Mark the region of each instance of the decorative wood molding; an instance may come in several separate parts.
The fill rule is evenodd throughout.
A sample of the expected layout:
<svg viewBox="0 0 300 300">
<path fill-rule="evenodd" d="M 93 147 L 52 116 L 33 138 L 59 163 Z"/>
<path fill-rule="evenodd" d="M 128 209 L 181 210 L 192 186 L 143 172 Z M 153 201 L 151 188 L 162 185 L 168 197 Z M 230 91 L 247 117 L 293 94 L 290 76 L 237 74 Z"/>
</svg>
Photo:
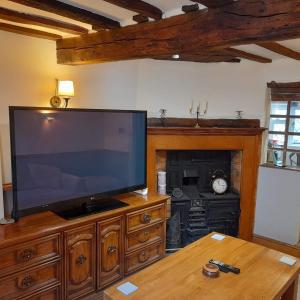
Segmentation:
<svg viewBox="0 0 300 300">
<path fill-rule="evenodd" d="M 272 61 L 272 60 L 261 56 L 249 53 L 238 49 L 232 48 L 228 48 L 224 51 L 231 55 L 241 58 L 245 58 L 245 59 L 262 63 L 271 63 Z"/>
<path fill-rule="evenodd" d="M 55 34 L 38 30 L 27 28 L 10 24 L 0 22 L 0 30 L 11 32 L 15 33 L 29 36 L 33 37 L 46 39 L 50 40 L 54 40 L 54 41 L 58 40 L 62 38 L 62 36 Z"/>
<path fill-rule="evenodd" d="M 145 16 L 150 17 L 157 20 L 162 18 L 162 11 L 158 8 L 146 2 L 139 0 L 131 1 L 133 0 L 103 0 L 107 2 L 126 9 L 129 10 L 133 11 L 139 14 L 141 14 Z"/>
<path fill-rule="evenodd" d="M 253 238 L 253 242 L 255 243 L 263 246 L 269 248 L 285 253 L 292 256 L 300 258 L 300 247 L 295 246 L 291 245 L 271 239 L 257 235 L 254 235 Z"/>
<path fill-rule="evenodd" d="M 88 33 L 88 30 L 86 28 L 72 24 L 36 15 L 29 14 L 16 11 L 0 7 L 0 17 L 1 19 L 19 23 L 31 25 L 36 25 L 57 30 L 58 30 L 69 33 L 78 35 Z"/>
<path fill-rule="evenodd" d="M 60 1 L 54 0 L 10 0 L 10 1 L 27 6 L 42 10 L 75 20 L 85 23 L 93 25 L 93 29 L 97 30 L 100 29 L 105 29 L 116 28 L 120 27 L 120 23 L 116 21 L 95 13 L 65 3 Z"/>
<path fill-rule="evenodd" d="M 264 43 L 257 43 L 257 45 L 271 51 L 279 54 L 296 60 L 300 60 L 300 52 L 295 51 L 280 44 L 275 42 L 266 42 Z"/>
<path fill-rule="evenodd" d="M 260 128 L 260 119 L 198 119 L 198 123 L 203 129 L 210 128 Z M 168 118 L 164 119 L 156 118 L 148 118 L 148 127 L 187 127 L 193 129 L 197 121 L 196 119 L 192 118 Z"/>
<path fill-rule="evenodd" d="M 274 81 L 267 83 L 268 88 L 278 88 L 283 89 L 296 88 L 300 89 L 300 82 L 283 83 L 278 83 Z"/>
<path fill-rule="evenodd" d="M 221 10 L 217 9 L 209 10 L 205 13 L 199 11 L 172 17 L 158 21 L 134 25 L 105 32 L 100 32 L 86 35 L 81 37 L 64 39 L 57 42 L 57 51 L 58 63 L 71 65 L 101 62 L 145 58 L 151 58 L 159 56 L 187 53 L 216 52 L 229 47 L 246 44 L 283 40 L 300 37 L 300 18 L 297 17 L 300 12 L 300 0 L 288 0 L 284 1 L 272 0 L 253 1 L 247 0 L 241 0 L 226 6 Z"/>
<path fill-rule="evenodd" d="M 199 135 L 208 136 L 251 136 L 255 135 L 260 134 L 265 131 L 265 128 L 184 128 L 176 127 L 172 128 L 170 127 L 166 128 L 162 127 L 149 127 L 147 131 L 148 135 L 176 135 L 195 136 Z"/>
</svg>

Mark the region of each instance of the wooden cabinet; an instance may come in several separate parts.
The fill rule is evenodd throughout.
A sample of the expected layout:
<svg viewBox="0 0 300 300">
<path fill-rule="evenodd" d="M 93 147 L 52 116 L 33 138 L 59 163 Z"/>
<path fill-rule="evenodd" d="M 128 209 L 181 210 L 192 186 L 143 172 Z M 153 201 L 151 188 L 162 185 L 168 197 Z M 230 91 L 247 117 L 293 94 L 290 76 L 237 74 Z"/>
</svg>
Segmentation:
<svg viewBox="0 0 300 300">
<path fill-rule="evenodd" d="M 126 234 L 125 247 L 127 252 L 130 252 L 155 242 L 163 242 L 164 236 L 164 222 L 160 223 L 143 229 L 136 232 L 131 233 L 127 235 Z"/>
<path fill-rule="evenodd" d="M 96 291 L 96 229 L 95 224 L 84 226 L 65 232 L 66 258 L 66 268 L 65 272 L 66 276 L 66 299 L 76 299 L 84 295 Z"/>
<path fill-rule="evenodd" d="M 128 275 L 164 257 L 165 251 L 166 225 L 165 221 L 166 219 L 166 203 L 157 205 L 139 210 L 126 214 L 126 229 L 125 246 L 126 250 L 125 255 L 125 275 Z"/>
<path fill-rule="evenodd" d="M 47 288 L 55 286 L 60 285 L 61 279 L 61 265 L 59 261 L 50 263 L 21 272 L 16 273 L 6 277 L 0 280 L 0 300 L 22 299 L 28 296 L 30 298 L 31 295 L 37 291 Z"/>
<path fill-rule="evenodd" d="M 30 297 L 22 298 L 22 300 L 56 300 L 62 298 L 60 297 L 61 293 L 61 289 L 60 287 L 56 287 L 54 288 L 48 289 L 44 291 L 40 292 L 42 293 L 37 293 L 33 296 L 31 295 Z"/>
<path fill-rule="evenodd" d="M 153 244 L 145 248 L 135 252 L 126 256 L 125 263 L 125 275 L 128 275 L 154 262 L 158 260 L 164 256 L 164 248 L 162 243 L 157 243 L 159 244 Z"/>
<path fill-rule="evenodd" d="M 161 222 L 165 220 L 165 205 L 161 204 L 156 206 L 150 207 L 146 209 L 140 210 L 127 214 L 127 232 L 131 232 L 136 230 L 141 229 L 148 225 L 150 225 Z"/>
<path fill-rule="evenodd" d="M 56 233 L 55 235 L 51 235 L 44 238 L 40 238 L 26 243 L 22 243 L 12 247 L 5 248 L 0 251 L 0 277 L 23 269 L 27 269 L 35 265 L 43 263 L 48 261 L 54 259 L 60 258 L 62 253 L 60 235 Z"/>
<path fill-rule="evenodd" d="M 99 238 L 98 257 L 98 288 L 100 289 L 117 280 L 123 278 L 124 270 L 124 242 L 123 217 L 117 217 L 108 221 L 100 222 L 98 225 Z"/>
<path fill-rule="evenodd" d="M 119 198 L 129 205 L 120 209 L 66 221 L 50 211 L 21 218 L 17 223 L 0 227 L 0 300 L 65 300 L 97 298 L 96 294 L 111 284 L 163 257 L 165 249 L 165 236 L 166 206 L 167 196 L 151 195 L 144 197 L 128 194 Z"/>
</svg>

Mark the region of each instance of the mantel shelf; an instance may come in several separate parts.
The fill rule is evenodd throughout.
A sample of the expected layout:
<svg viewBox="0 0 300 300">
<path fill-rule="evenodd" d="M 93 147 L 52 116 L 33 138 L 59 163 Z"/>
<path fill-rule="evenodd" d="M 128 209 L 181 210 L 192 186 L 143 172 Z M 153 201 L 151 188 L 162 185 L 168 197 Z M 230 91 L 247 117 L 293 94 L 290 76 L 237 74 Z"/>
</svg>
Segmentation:
<svg viewBox="0 0 300 300">
<path fill-rule="evenodd" d="M 258 135 L 263 134 L 261 133 L 267 129 L 263 128 L 230 128 L 208 127 L 192 128 L 182 127 L 148 127 L 148 131 L 147 131 L 149 135 L 210 135 L 217 136 L 215 135 L 230 136 L 249 136 Z"/>
</svg>

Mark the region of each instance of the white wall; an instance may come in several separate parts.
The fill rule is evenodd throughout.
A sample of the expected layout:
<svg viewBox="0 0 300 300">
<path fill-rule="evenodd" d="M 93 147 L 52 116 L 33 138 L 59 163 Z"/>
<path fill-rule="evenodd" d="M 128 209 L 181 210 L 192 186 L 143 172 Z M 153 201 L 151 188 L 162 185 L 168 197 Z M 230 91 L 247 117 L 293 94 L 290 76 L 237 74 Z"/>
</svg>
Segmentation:
<svg viewBox="0 0 300 300">
<path fill-rule="evenodd" d="M 124 62 L 119 62 L 108 64 L 81 66 L 77 67 L 56 65 L 56 51 L 54 42 L 0 31 L 0 42 L 6 47 L 0 47 L 0 146 L 3 165 L 2 172 L 4 182 L 11 182 L 9 135 L 9 125 L 8 106 L 16 105 L 25 106 L 49 106 L 49 101 L 55 92 L 55 78 L 62 79 L 69 79 L 74 80 L 76 96 L 70 102 L 70 107 L 103 108 L 120 108 L 127 109 L 136 107 L 138 65 L 138 61 Z"/>
<path fill-rule="evenodd" d="M 22 105 L 43 106 L 48 105 L 49 99 L 55 90 L 55 77 L 69 77 L 68 73 L 71 69 L 56 64 L 55 51 L 55 45 L 53 42 L 0 31 L 0 40 L 1 42 L 0 53 L 0 143 L 2 152 L 3 172 L 3 177 L 5 182 L 10 182 L 11 175 L 10 168 L 9 133 L 8 121 L 9 123 L 8 108 L 9 105 Z"/>
<path fill-rule="evenodd" d="M 195 103 L 209 101 L 208 113 L 207 118 L 235 118 L 235 110 L 243 110 L 245 118 L 256 118 L 264 120 L 264 104 L 266 89 L 266 85 L 263 78 L 264 65 L 245 61 L 239 64 L 221 63 L 203 64 L 188 62 L 180 62 L 143 60 L 140 64 L 139 69 L 138 102 L 138 108 L 148 109 L 150 115 L 158 116 L 159 108 L 166 108 L 169 116 L 190 117 L 189 108 L 193 99 Z"/>
<path fill-rule="evenodd" d="M 259 182 L 257 190 L 257 197 L 254 233 L 266 237 L 294 245 L 298 243 L 300 238 L 300 215 L 299 192 L 300 173 L 299 172 L 280 169 L 276 169 L 264 167 L 260 167 L 259 172 Z"/>
</svg>

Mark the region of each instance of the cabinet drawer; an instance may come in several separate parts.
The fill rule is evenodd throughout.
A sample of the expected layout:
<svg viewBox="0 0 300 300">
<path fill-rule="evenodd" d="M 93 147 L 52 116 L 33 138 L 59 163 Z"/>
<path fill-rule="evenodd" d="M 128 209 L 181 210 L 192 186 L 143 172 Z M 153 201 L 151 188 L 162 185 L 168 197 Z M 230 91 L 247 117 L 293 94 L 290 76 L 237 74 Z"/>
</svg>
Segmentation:
<svg viewBox="0 0 300 300">
<path fill-rule="evenodd" d="M 61 267 L 60 260 L 56 262 L 48 263 L 42 266 L 33 268 L 26 271 L 20 272 L 10 276 L 0 279 L 0 290 L 1 300 L 20 299 L 34 299 L 34 297 L 29 297 L 29 295 L 34 294 L 42 290 L 56 285 L 57 286 L 61 284 Z"/>
<path fill-rule="evenodd" d="M 45 290 L 41 292 L 34 295 L 31 295 L 25 298 L 22 298 L 22 300 L 57 300 L 61 299 L 61 290 L 60 286 L 57 287 Z"/>
<path fill-rule="evenodd" d="M 61 250 L 60 235 L 56 234 L 44 238 L 38 239 L 12 247 L 6 249 L 0 250 L 0 278 L 5 275 L 16 272 L 23 269 L 30 267 L 34 265 L 43 263 L 52 259 L 61 258 Z"/>
<path fill-rule="evenodd" d="M 160 204 L 152 207 L 127 214 L 127 232 L 131 232 L 137 230 L 142 229 L 146 226 L 164 221 L 165 219 L 165 206 L 164 204 Z"/>
<path fill-rule="evenodd" d="M 164 256 L 164 248 L 163 243 L 157 243 L 159 244 L 154 244 L 134 253 L 127 255 L 125 259 L 125 275 L 128 275 L 154 262 L 158 260 Z"/>
<path fill-rule="evenodd" d="M 160 223 L 155 225 L 127 235 L 126 238 L 126 252 L 128 252 L 136 250 L 154 242 L 162 242 L 164 238 L 164 223 Z"/>
</svg>

